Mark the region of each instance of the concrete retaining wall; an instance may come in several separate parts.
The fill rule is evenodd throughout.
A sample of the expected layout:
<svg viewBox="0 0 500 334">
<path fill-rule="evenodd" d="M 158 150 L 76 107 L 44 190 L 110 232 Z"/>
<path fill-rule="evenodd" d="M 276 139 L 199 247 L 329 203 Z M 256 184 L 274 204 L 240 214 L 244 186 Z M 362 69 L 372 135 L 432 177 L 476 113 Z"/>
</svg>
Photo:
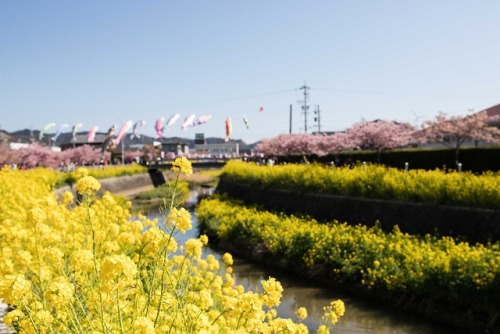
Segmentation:
<svg viewBox="0 0 500 334">
<path fill-rule="evenodd" d="M 418 235 L 435 234 L 441 236 L 449 236 L 461 238 L 470 242 L 500 241 L 500 210 L 494 210 L 445 206 L 423 203 L 414 203 L 316 194 L 312 193 L 298 194 L 276 189 L 261 189 L 228 181 L 222 177 L 216 189 L 216 193 L 226 193 L 231 197 L 247 202 L 261 205 L 267 209 L 280 211 L 290 214 L 303 214 L 308 215 L 318 220 L 336 220 L 354 225 L 359 224 L 373 226 L 378 219 L 383 231 L 391 231 L 397 224 L 402 232 Z"/>
<path fill-rule="evenodd" d="M 152 179 L 149 174 L 139 174 L 131 176 L 125 176 L 113 178 L 101 179 L 99 181 L 101 184 L 101 188 L 99 192 L 101 194 L 107 191 L 114 193 L 118 193 L 132 189 L 136 188 L 140 188 L 154 185 Z M 65 186 L 55 190 L 55 193 L 60 196 L 63 192 L 68 191 L 72 191 L 74 194 L 74 187 Z"/>
</svg>

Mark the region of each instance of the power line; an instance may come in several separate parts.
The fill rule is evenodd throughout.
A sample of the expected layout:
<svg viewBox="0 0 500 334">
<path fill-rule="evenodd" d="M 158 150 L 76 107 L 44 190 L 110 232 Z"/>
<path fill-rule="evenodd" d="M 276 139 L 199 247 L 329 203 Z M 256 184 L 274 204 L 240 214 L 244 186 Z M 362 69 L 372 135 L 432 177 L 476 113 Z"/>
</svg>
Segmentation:
<svg viewBox="0 0 500 334">
<path fill-rule="evenodd" d="M 244 96 L 231 98 L 215 100 L 211 100 L 203 102 L 204 101 L 200 102 L 200 104 L 205 103 L 220 103 L 224 102 L 240 100 L 266 96 L 275 95 L 286 93 L 287 93 L 297 90 L 295 89 L 289 89 L 287 90 L 277 91 L 273 92 L 257 94 Z"/>
<path fill-rule="evenodd" d="M 452 92 L 424 93 L 415 92 L 395 91 L 381 91 L 370 89 L 363 89 L 365 88 L 357 89 L 331 88 L 319 87 L 312 87 L 317 91 L 322 91 L 342 93 L 353 94 L 377 95 L 396 96 L 408 97 L 419 98 L 450 98 L 471 99 L 475 97 L 471 96 L 466 96 L 469 92 Z"/>
</svg>

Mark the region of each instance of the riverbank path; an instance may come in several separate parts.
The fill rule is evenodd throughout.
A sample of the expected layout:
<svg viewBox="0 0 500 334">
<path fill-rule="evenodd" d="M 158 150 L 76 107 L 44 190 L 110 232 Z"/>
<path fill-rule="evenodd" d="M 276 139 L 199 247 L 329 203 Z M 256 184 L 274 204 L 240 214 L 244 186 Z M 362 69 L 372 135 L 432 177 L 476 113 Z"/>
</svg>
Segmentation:
<svg viewBox="0 0 500 334">
<path fill-rule="evenodd" d="M 14 333 L 11 329 L 4 324 L 3 319 L 4 315 L 7 313 L 8 309 L 8 305 L 5 304 L 0 302 L 0 334 L 10 334 Z"/>
</svg>

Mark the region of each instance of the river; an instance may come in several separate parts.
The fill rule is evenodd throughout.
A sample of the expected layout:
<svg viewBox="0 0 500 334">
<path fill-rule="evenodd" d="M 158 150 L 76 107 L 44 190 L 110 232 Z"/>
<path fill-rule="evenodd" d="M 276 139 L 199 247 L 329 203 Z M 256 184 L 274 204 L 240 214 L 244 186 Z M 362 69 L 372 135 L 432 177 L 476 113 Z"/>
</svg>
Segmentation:
<svg viewBox="0 0 500 334">
<path fill-rule="evenodd" d="M 255 291 L 256 287 L 260 287 L 260 281 L 273 277 L 281 283 L 284 289 L 281 305 L 276 309 L 281 317 L 296 319 L 294 313 L 299 307 L 306 307 L 308 315 L 304 322 L 312 334 L 320 323 L 323 311 L 323 307 L 328 305 L 331 300 L 340 299 L 345 302 L 346 312 L 333 329 L 333 333 L 342 334 L 451 334 L 456 334 L 457 330 L 448 329 L 397 309 L 377 304 L 357 297 L 351 296 L 342 291 L 337 291 L 330 289 L 322 288 L 291 275 L 259 266 L 234 256 L 234 263 L 233 267 L 236 284 L 243 285 L 245 289 Z M 193 229 L 184 234 L 176 234 L 177 241 L 181 243 L 190 238 L 198 238 L 199 232 L 196 217 L 192 212 Z M 206 246 L 203 255 L 212 254 L 220 259 L 222 254 Z M 197 198 L 195 194 L 189 200 L 196 204 Z M 156 218 L 159 214 L 151 214 L 150 218 Z"/>
</svg>

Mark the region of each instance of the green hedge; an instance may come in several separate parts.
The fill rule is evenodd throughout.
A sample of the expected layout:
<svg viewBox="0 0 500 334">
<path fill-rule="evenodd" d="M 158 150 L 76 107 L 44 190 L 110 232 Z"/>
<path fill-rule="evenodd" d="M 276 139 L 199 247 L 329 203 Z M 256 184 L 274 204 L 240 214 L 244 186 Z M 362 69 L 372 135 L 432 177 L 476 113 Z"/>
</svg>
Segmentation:
<svg viewBox="0 0 500 334">
<path fill-rule="evenodd" d="M 404 150 L 388 150 L 381 153 L 380 163 L 388 166 L 403 169 L 405 168 L 405 163 L 408 162 L 410 169 L 421 169 L 432 170 L 437 168 L 442 169 L 456 169 L 454 149 L 406 149 Z M 462 170 L 478 173 L 486 171 L 500 171 L 500 147 L 493 148 L 465 148 L 460 150 L 459 160 L 462 164 Z M 377 153 L 374 151 L 350 151 L 348 152 L 341 152 L 337 154 L 320 157 L 314 156 L 309 156 L 307 160 L 321 162 L 327 164 L 333 161 L 337 165 L 355 164 L 364 161 L 373 163 L 377 163 Z M 284 161 L 296 163 L 302 162 L 303 156 L 278 157 L 278 161 Z"/>
</svg>

